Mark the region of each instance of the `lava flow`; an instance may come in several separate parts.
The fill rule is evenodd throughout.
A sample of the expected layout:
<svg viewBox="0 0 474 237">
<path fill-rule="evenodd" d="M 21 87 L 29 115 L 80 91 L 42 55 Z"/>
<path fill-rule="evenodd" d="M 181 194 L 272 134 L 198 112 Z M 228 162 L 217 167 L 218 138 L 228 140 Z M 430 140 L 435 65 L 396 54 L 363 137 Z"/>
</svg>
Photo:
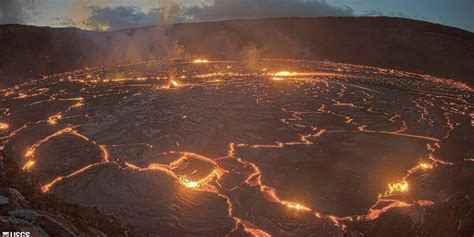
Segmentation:
<svg viewBox="0 0 474 237">
<path fill-rule="evenodd" d="M 0 130 L 5 130 L 9 128 L 9 125 L 6 123 L 0 123 Z"/>
<path fill-rule="evenodd" d="M 192 63 L 199 63 L 197 64 L 202 63 L 208 63 L 209 61 L 205 59 L 196 59 L 192 61 L 194 62 Z"/>
<path fill-rule="evenodd" d="M 341 236 L 352 231 L 355 223 L 376 220 L 390 211 L 424 209 L 443 202 L 443 197 L 467 191 L 472 175 L 457 170 L 467 170 L 472 164 L 472 140 L 469 135 L 472 125 L 471 98 L 473 91 L 469 86 L 425 75 L 345 64 L 291 60 L 257 60 L 250 68 L 248 63 L 197 59 L 186 63 L 149 62 L 83 70 L 53 75 L 5 90 L 0 101 L 0 138 L 5 154 L 13 158 L 25 172 L 29 172 L 42 183 L 42 190 L 66 201 L 102 210 L 133 226 L 142 235 L 259 236 Z M 409 220 L 414 215 L 401 213 Z"/>
</svg>

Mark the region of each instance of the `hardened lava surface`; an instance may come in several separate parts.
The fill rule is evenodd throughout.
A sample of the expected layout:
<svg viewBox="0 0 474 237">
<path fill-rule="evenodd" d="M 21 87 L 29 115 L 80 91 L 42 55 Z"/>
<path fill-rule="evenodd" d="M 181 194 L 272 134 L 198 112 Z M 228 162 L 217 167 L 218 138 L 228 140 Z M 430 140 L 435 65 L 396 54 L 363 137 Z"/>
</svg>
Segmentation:
<svg viewBox="0 0 474 237">
<path fill-rule="evenodd" d="M 151 62 L 77 71 L 49 76 L 4 90 L 0 98 L 2 144 L 5 153 L 14 158 L 19 166 L 36 177 L 42 184 L 42 191 L 51 193 L 69 202 L 95 207 L 134 226 L 139 233 L 164 236 L 196 235 L 219 236 L 266 235 L 342 236 L 352 221 L 374 220 L 392 209 L 408 207 L 426 207 L 442 201 L 454 193 L 473 194 L 473 171 L 474 153 L 472 87 L 445 79 L 397 71 L 351 65 L 309 61 L 263 60 L 250 63 L 197 60 L 193 62 Z"/>
</svg>

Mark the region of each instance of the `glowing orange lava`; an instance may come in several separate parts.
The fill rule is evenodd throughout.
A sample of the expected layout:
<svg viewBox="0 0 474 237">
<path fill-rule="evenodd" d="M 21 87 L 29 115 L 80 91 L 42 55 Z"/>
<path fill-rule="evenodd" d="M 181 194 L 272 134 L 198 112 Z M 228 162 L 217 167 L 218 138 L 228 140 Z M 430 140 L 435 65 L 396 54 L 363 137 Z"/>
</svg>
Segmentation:
<svg viewBox="0 0 474 237">
<path fill-rule="evenodd" d="M 282 203 L 286 206 L 291 209 L 294 209 L 300 211 L 311 211 L 311 209 L 302 205 L 302 204 L 292 202 L 282 201 Z"/>
<path fill-rule="evenodd" d="M 5 123 L 0 123 L 0 130 L 5 130 L 9 128 L 9 124 Z"/>
<path fill-rule="evenodd" d="M 175 80 L 171 80 L 170 83 L 172 86 L 177 87 L 179 86 L 179 83 Z"/>
<path fill-rule="evenodd" d="M 210 62 L 206 59 L 202 59 L 201 58 L 193 60 L 193 63 L 206 63 Z"/>
<path fill-rule="evenodd" d="M 33 166 L 34 166 L 35 162 L 34 160 L 30 160 L 23 166 L 23 170 L 29 171 Z"/>
<path fill-rule="evenodd" d="M 60 130 L 26 147 L 24 170 L 29 171 L 39 164 L 35 154 L 42 144 L 55 137 L 66 134 L 78 137 L 91 143 L 99 148 L 102 153 L 102 161 L 88 165 L 67 175 L 56 177 L 53 181 L 42 186 L 42 191 L 47 192 L 63 180 L 79 175 L 99 165 L 110 163 L 119 165 L 137 171 L 161 171 L 172 177 L 178 185 L 188 188 L 190 192 L 211 192 L 225 199 L 228 205 L 228 215 L 236 221 L 235 226 L 231 233 L 243 227 L 244 231 L 254 236 L 271 236 L 252 223 L 241 219 L 233 214 L 233 202 L 238 209 L 240 204 L 232 199 L 227 191 L 236 189 L 243 185 L 253 187 L 265 199 L 281 208 L 287 208 L 294 213 L 312 214 L 316 218 L 329 220 L 344 230 L 344 221 L 364 218 L 375 219 L 391 208 L 412 206 L 417 203 L 424 206 L 434 204 L 428 200 L 412 200 L 408 202 L 397 200 L 400 196 L 391 194 L 403 194 L 409 192 L 409 183 L 405 180 L 410 180 L 410 191 L 416 186 L 410 175 L 417 172 L 423 173 L 440 166 L 454 164 L 436 159 L 434 155 L 442 139 L 428 136 L 404 133 L 410 124 L 404 121 L 403 115 L 380 111 L 371 107 L 367 107 L 360 101 L 344 100 L 344 96 L 351 95 L 350 88 L 357 88 L 361 89 L 362 102 L 369 102 L 375 96 L 368 92 L 382 93 L 365 87 L 335 81 L 318 79 L 317 83 L 313 89 L 328 92 L 335 88 L 335 94 L 341 101 L 333 99 L 329 103 L 323 102 L 317 111 L 295 111 L 299 108 L 281 107 L 282 111 L 291 113 L 291 117 L 279 119 L 287 126 L 299 131 L 296 140 L 272 140 L 264 144 L 230 143 L 226 156 L 215 158 L 210 158 L 189 152 L 165 152 L 180 154 L 179 158 L 168 164 L 152 163 L 143 168 L 133 164 L 113 159 L 113 150 L 109 153 L 106 147 L 128 146 L 136 144 L 100 145 L 74 129 L 79 126 L 73 126 Z M 426 145 L 430 155 L 409 168 L 404 177 L 388 184 L 388 189 L 377 198 L 377 203 L 371 207 L 366 214 L 348 217 L 339 217 L 321 213 L 316 211 L 314 206 L 308 207 L 301 203 L 284 200 L 278 196 L 278 190 L 274 187 L 267 186 L 262 180 L 263 172 L 257 164 L 236 155 L 238 146 L 257 149 L 262 148 L 282 148 L 295 145 L 313 145 L 313 138 L 330 135 L 337 132 L 350 132 L 373 133 L 426 140 L 431 143 Z M 162 80 L 157 88 L 155 84 L 145 85 L 154 88 L 173 89 L 181 87 L 190 87 L 192 82 L 186 80 L 187 76 L 172 75 L 174 76 L 148 77 L 128 77 L 124 75 L 111 79 L 103 79 L 90 75 L 85 76 L 88 80 L 77 80 L 86 84 L 105 83 L 118 83 L 128 81 L 144 81 L 154 78 Z M 267 79 L 278 81 L 287 79 L 293 82 L 310 81 L 312 77 L 333 76 L 341 76 L 343 69 L 338 68 L 337 73 L 321 72 L 293 71 L 285 71 L 273 72 L 263 69 L 261 75 L 265 75 Z M 56 124 L 62 119 L 67 119 L 73 122 L 76 115 L 67 114 L 72 108 L 84 106 L 84 98 L 73 98 L 61 99 L 53 97 L 30 104 L 40 103 L 51 100 L 70 100 L 75 103 L 65 110 L 37 122 L 26 124 L 14 131 L 6 137 L 7 141 L 20 131 L 31 124 L 48 123 L 52 125 Z M 350 109 L 363 109 L 370 113 L 376 113 L 384 116 L 389 123 L 396 123 L 396 127 L 388 131 L 376 130 L 357 117 L 352 117 L 343 112 Z M 340 119 L 347 124 L 354 128 L 347 131 L 315 126 L 305 123 L 305 114 L 322 114 L 328 114 Z M 241 73 L 223 71 L 197 75 L 188 77 L 204 78 L 206 83 L 211 82 L 222 82 L 224 77 L 254 75 Z M 232 158 L 245 167 L 245 173 L 239 170 L 223 169 L 219 161 Z M 420 119 L 432 125 L 433 121 L 428 117 L 427 102 L 421 103 L 417 100 L 412 102 L 420 109 Z M 233 171 L 243 176 L 241 181 L 230 188 L 226 188 L 226 179 L 220 179 L 227 174 L 234 175 Z M 198 168 L 187 168 L 194 165 L 197 160 L 206 162 L 206 172 L 198 172 Z M 39 94 L 30 94 L 6 91 L 5 96 L 18 94 L 18 98 L 31 98 Z M 446 113 L 446 126 L 449 130 L 446 138 L 456 125 L 454 121 L 450 121 L 449 113 Z M 211 62 L 206 59 L 198 58 L 188 63 L 204 64 Z M 0 122 L 0 130 L 5 130 L 9 128 L 9 124 Z M 266 99 L 261 94 L 257 94 L 257 103 Z M 470 113 L 471 127 L 474 122 L 474 113 Z M 188 119 L 188 115 L 180 115 L 183 120 Z M 6 114 L 9 109 L 0 108 Z M 147 147 L 152 148 L 154 146 L 144 143 Z M 340 112 L 330 111 L 334 106 L 338 108 L 333 110 Z M 463 160 L 474 161 L 472 157 Z M 139 91 L 132 96 L 143 94 Z M 69 75 L 68 80 L 76 80 Z M 244 191 L 248 187 L 242 187 Z M 228 65 L 227 69 L 233 68 Z"/>
<path fill-rule="evenodd" d="M 91 164 L 84 167 L 72 173 L 65 176 L 60 176 L 56 178 L 52 181 L 50 183 L 42 185 L 41 190 L 41 191 L 45 193 L 50 191 L 53 186 L 57 183 L 63 180 L 80 174 L 96 166 L 103 164 L 103 162 L 99 162 L 97 163 Z"/>
<path fill-rule="evenodd" d="M 282 77 L 297 76 L 298 74 L 297 72 L 281 71 L 282 72 L 278 72 L 273 75 L 277 77 Z"/>
<path fill-rule="evenodd" d="M 49 124 L 53 125 L 57 124 L 58 120 L 62 119 L 62 115 L 61 114 L 58 114 L 54 115 L 48 118 L 48 120 L 47 120 Z"/>
<path fill-rule="evenodd" d="M 368 213 L 365 217 L 366 219 L 371 220 L 377 219 L 379 216 L 391 209 L 397 207 L 407 207 L 411 205 L 407 203 L 402 201 L 401 201 L 389 199 L 379 199 L 375 205 L 369 209 Z M 376 205 L 380 203 L 381 202 L 387 202 L 388 204 L 381 208 L 374 208 Z"/>
<path fill-rule="evenodd" d="M 289 77 L 296 76 L 300 73 L 295 72 L 283 71 L 279 71 L 281 72 L 274 73 L 272 79 L 273 80 L 277 81 L 285 79 L 283 78 L 285 77 Z"/>
<path fill-rule="evenodd" d="M 254 237 L 271 237 L 271 235 L 264 231 L 257 228 L 251 223 L 247 221 L 236 218 L 237 219 L 237 223 L 241 223 L 244 228 L 244 231 L 248 233 Z"/>
<path fill-rule="evenodd" d="M 408 186 L 409 186 L 407 182 L 405 181 L 400 181 L 402 182 L 395 183 L 391 183 L 388 185 L 389 189 L 389 194 L 397 192 L 400 193 L 404 193 L 408 192 Z"/>
<path fill-rule="evenodd" d="M 171 79 L 170 79 L 167 85 L 166 85 L 160 88 L 167 89 L 177 88 L 181 86 L 181 85 L 177 80 Z"/>
<path fill-rule="evenodd" d="M 201 185 L 198 182 L 192 181 L 188 179 L 185 177 L 180 177 L 180 183 L 184 186 L 188 188 L 197 188 Z"/>
<path fill-rule="evenodd" d="M 309 77 L 307 76 L 314 77 L 332 76 L 336 76 L 341 75 L 337 73 L 325 72 L 299 72 L 285 71 L 281 71 L 279 72 L 278 72 L 270 74 L 268 75 L 272 76 L 272 80 L 276 80 L 277 81 L 282 80 L 285 78 L 300 76 L 301 77 Z"/>
<path fill-rule="evenodd" d="M 84 103 L 81 101 L 80 101 L 75 104 L 71 106 L 73 107 L 80 107 L 84 106 Z"/>
<path fill-rule="evenodd" d="M 429 163 L 425 162 L 420 162 L 418 165 L 418 167 L 424 170 L 428 170 L 433 168 L 433 165 Z"/>
</svg>

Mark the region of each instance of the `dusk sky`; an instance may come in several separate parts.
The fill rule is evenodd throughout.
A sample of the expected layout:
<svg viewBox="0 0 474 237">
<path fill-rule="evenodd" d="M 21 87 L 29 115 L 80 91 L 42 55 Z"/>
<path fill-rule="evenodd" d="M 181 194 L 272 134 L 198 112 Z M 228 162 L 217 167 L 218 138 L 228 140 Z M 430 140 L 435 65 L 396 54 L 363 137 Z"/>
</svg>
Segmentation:
<svg viewBox="0 0 474 237">
<path fill-rule="evenodd" d="M 213 21 L 218 20 L 246 18 L 297 16 L 391 16 L 417 19 L 456 27 L 474 32 L 474 0 L 175 0 L 35 0 L 0 0 L 0 24 L 18 23 L 43 26 L 64 27 L 70 26 L 93 30 L 114 30 L 139 26 L 145 26 L 176 22 Z"/>
</svg>

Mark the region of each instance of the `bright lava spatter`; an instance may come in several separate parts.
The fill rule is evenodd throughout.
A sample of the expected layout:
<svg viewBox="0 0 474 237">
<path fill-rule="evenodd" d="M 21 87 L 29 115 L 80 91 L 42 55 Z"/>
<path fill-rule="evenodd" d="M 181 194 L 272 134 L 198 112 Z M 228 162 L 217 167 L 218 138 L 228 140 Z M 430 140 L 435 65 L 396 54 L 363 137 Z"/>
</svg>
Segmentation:
<svg viewBox="0 0 474 237">
<path fill-rule="evenodd" d="M 42 185 L 43 192 L 53 192 L 59 186 L 105 164 L 115 165 L 134 172 L 154 171 L 166 174 L 182 187 L 192 192 L 202 192 L 209 193 L 225 200 L 228 216 L 235 224 L 227 234 L 242 230 L 254 236 L 269 236 L 275 228 L 268 229 L 253 217 L 241 210 L 242 205 L 236 198 L 235 192 L 250 193 L 256 200 L 260 197 L 271 205 L 288 209 L 288 216 L 297 213 L 308 213 L 318 221 L 326 221 L 342 231 L 346 229 L 346 223 L 356 219 L 374 220 L 392 208 L 434 204 L 429 200 L 415 200 L 411 202 L 403 199 L 403 195 L 410 195 L 414 175 L 455 164 L 435 157 L 435 153 L 461 122 L 454 122 L 466 114 L 469 103 L 465 98 L 473 90 L 465 85 L 449 81 L 445 82 L 434 78 L 401 72 L 389 72 L 379 69 L 340 64 L 317 64 L 325 70 L 310 70 L 300 66 L 309 62 L 267 61 L 264 70 L 251 71 L 236 63 L 230 63 L 220 71 L 194 72 L 192 67 L 181 70 L 183 75 L 172 76 L 160 76 L 153 70 L 147 76 L 146 69 L 140 69 L 137 76 L 127 76 L 116 72 L 136 65 L 115 66 L 109 74 L 100 69 L 65 73 L 34 81 L 4 91 L 3 120 L 11 122 L 16 115 L 13 109 L 18 103 L 33 109 L 44 104 L 61 102 L 67 104 L 64 109 L 41 118 L 32 117 L 25 123 L 12 125 L 2 122 L 0 128 L 4 133 L 2 139 L 4 147 L 15 143 L 17 138 L 32 129 L 42 126 L 53 131 L 24 148 L 20 163 L 25 171 L 33 171 L 43 160 L 37 153 L 43 146 L 65 135 L 73 136 L 99 150 L 101 154 L 100 161 L 84 165 L 65 175 L 58 175 Z M 280 194 L 279 187 L 266 183 L 264 177 L 273 175 L 263 172 L 272 163 L 266 164 L 248 158 L 242 150 L 259 151 L 272 150 L 278 152 L 288 148 L 320 147 L 319 140 L 327 136 L 350 135 L 373 135 L 415 140 L 426 144 L 426 156 L 411 165 L 398 180 L 386 184 L 387 190 L 381 190 L 374 205 L 368 208 L 368 212 L 353 216 L 338 216 L 320 211 L 321 207 L 311 202 L 305 203 L 298 202 L 298 193 L 288 200 L 288 191 L 284 196 Z M 240 108 L 238 103 L 226 106 L 234 106 L 244 113 L 244 109 L 253 110 L 269 104 L 278 109 L 270 117 L 279 116 L 276 122 L 275 136 L 255 135 L 251 137 L 233 137 L 229 140 L 204 141 L 205 147 L 221 150 L 220 156 L 204 156 L 190 148 L 199 143 L 184 139 L 171 143 L 159 143 L 174 135 L 161 135 L 159 139 L 125 143 L 118 137 L 109 137 L 95 132 L 105 128 L 95 127 L 104 117 L 96 116 L 108 107 L 100 104 L 116 100 L 116 107 L 123 106 L 131 110 L 161 109 L 159 102 L 170 96 L 177 99 L 168 101 L 175 107 L 164 108 L 161 115 L 153 118 L 160 119 L 174 113 L 178 114 L 162 130 L 169 126 L 179 133 L 185 128 L 191 131 L 223 114 L 219 109 L 229 112 L 229 108 L 223 105 L 227 98 L 239 95 L 239 103 L 256 103 Z M 426 93 L 409 101 L 420 112 L 416 121 L 409 120 L 404 112 L 398 112 L 389 108 L 379 108 L 376 103 L 370 103 L 385 94 L 379 91 L 389 80 L 375 79 L 366 83 L 356 74 L 360 71 L 371 72 L 375 78 L 386 77 L 407 77 L 417 85 L 424 82 L 432 91 L 441 87 L 458 92 L 444 95 L 440 92 Z M 158 159 L 147 164 L 115 157 L 120 149 L 138 148 L 152 150 L 158 147 L 165 150 L 164 154 L 178 156 L 173 161 L 163 162 Z M 222 98 L 209 100 L 214 104 L 203 104 L 208 107 L 191 106 L 197 111 L 180 111 L 186 107 L 184 93 L 204 93 L 195 97 L 194 101 L 202 100 L 208 95 L 227 87 L 231 88 L 227 94 L 216 93 Z M 422 128 L 412 127 L 418 123 L 432 130 L 440 121 L 432 116 L 434 103 L 439 103 L 445 128 L 435 135 Z M 300 101 L 291 101 L 292 95 L 296 91 L 317 101 L 311 109 L 301 108 Z M 254 129 L 255 124 L 245 125 L 245 116 L 228 125 L 222 125 L 219 129 L 231 128 L 223 133 L 230 136 L 233 126 Z M 153 98 L 161 93 L 165 96 L 155 101 L 157 107 L 153 109 L 154 104 L 126 107 L 130 104 L 146 101 L 133 99 L 148 96 Z M 282 71 L 274 73 L 264 73 L 269 68 L 280 69 L 280 64 L 285 64 L 283 68 L 295 67 L 295 71 Z M 121 123 L 139 124 L 146 118 L 138 117 L 129 120 L 116 120 Z M 205 109 L 213 110 L 215 114 L 205 119 L 197 117 Z M 229 188 L 227 183 L 231 176 L 238 176 L 241 181 Z M 376 118 L 379 124 L 367 122 L 363 116 L 353 116 L 359 113 Z M 145 126 L 146 134 L 160 133 L 153 128 Z M 192 63 L 214 63 L 204 59 L 195 59 Z M 79 86 L 79 90 L 71 92 L 67 85 Z M 50 85 L 60 86 L 64 85 L 64 89 L 55 91 Z M 317 122 L 321 117 L 330 117 L 330 120 Z M 237 92 L 232 90 L 249 87 L 248 90 Z M 133 130 L 121 134 L 121 138 L 128 136 Z M 273 104 L 273 100 L 280 100 L 287 103 Z M 146 68 L 147 63 L 136 66 Z M 288 137 L 288 131 L 296 132 Z M 205 130 L 211 134 L 212 127 Z M 377 87 L 370 83 L 381 83 Z M 281 136 L 277 130 L 284 131 Z M 199 135 L 206 137 L 206 132 Z M 231 165 L 225 162 L 236 162 Z M 354 75 L 347 74 L 352 71 Z"/>
</svg>

